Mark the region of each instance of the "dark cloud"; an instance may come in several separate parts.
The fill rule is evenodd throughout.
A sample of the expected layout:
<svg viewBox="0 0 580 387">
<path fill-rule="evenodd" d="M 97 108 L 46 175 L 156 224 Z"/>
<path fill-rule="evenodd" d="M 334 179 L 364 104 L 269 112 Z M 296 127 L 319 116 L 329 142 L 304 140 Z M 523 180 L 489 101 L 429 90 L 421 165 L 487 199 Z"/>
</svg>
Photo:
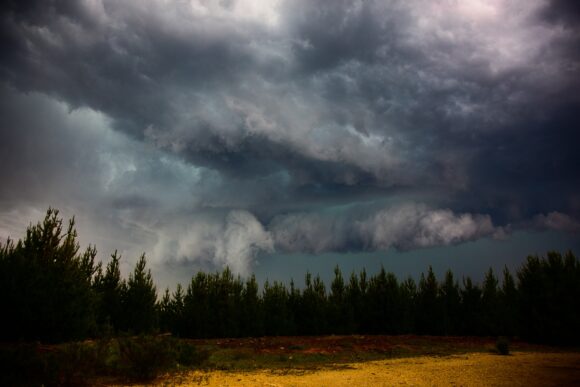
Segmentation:
<svg viewBox="0 0 580 387">
<path fill-rule="evenodd" d="M 495 235 L 512 227 L 538 228 L 537 223 L 574 225 L 580 217 L 578 166 L 580 87 L 578 12 L 576 2 L 527 0 L 509 2 L 351 1 L 262 1 L 241 0 L 224 2 L 58 1 L 5 2 L 0 15 L 0 74 L 2 85 L 1 159 L 9 184 L 0 187 L 3 210 L 28 205 L 38 208 L 47 203 L 64 203 L 88 213 L 112 213 L 99 224 L 114 223 L 118 233 L 155 250 L 158 263 L 165 255 L 175 261 L 211 261 L 234 264 L 223 257 L 239 257 L 241 271 L 271 249 L 312 252 L 401 249 L 448 245 Z M 217 235 L 199 250 L 187 240 L 201 240 L 204 221 Z M 345 206 L 365 213 L 338 212 L 330 217 L 321 215 Z M 240 238 L 259 241 L 251 249 Z"/>
<path fill-rule="evenodd" d="M 580 18 L 580 5 L 577 1 L 571 0 L 550 0 L 546 6 L 540 12 L 540 16 L 548 21 L 558 23 L 564 23 L 568 27 L 577 29 Z"/>
<path fill-rule="evenodd" d="M 396 31 L 391 26 L 398 15 L 382 12 L 377 2 L 355 2 L 343 0 L 334 2 L 332 7 L 328 7 L 324 1 L 304 1 L 286 2 L 283 9 L 287 25 L 293 39 L 292 48 L 303 71 L 314 72 L 327 70 L 353 60 L 360 62 L 373 63 L 380 59 L 379 49 L 388 49 L 390 44 L 396 41 Z M 399 17 L 405 17 L 401 13 L 397 12 Z M 395 12 L 399 10 L 392 8 Z"/>
</svg>

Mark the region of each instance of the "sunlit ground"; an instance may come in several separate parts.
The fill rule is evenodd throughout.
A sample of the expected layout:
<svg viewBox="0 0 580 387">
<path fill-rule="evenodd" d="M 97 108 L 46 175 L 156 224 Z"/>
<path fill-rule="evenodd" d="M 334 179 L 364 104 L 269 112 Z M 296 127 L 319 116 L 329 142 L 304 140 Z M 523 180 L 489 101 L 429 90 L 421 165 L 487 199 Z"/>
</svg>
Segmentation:
<svg viewBox="0 0 580 387">
<path fill-rule="evenodd" d="M 580 353 L 535 353 L 516 352 L 508 356 L 485 353 L 474 353 L 441 357 L 425 356 L 409 358 L 342 364 L 312 371 L 298 370 L 265 370 L 245 372 L 235 371 L 198 371 L 159 381 L 160 384 L 219 386 L 391 386 L 398 385 L 517 386 L 557 386 L 580 385 Z"/>
</svg>

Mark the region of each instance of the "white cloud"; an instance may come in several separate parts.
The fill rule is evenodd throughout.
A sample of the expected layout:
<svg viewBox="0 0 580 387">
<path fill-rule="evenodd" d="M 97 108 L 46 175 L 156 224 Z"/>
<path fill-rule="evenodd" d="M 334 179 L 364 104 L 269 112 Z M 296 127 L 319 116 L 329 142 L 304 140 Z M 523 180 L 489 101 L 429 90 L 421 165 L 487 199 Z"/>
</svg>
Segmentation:
<svg viewBox="0 0 580 387">
<path fill-rule="evenodd" d="M 190 265 L 208 269 L 222 268 L 227 266 L 235 273 L 246 275 L 250 273 L 252 266 L 260 254 L 273 251 L 273 241 L 270 235 L 253 215 L 243 210 L 232 210 L 224 216 L 218 215 L 195 214 L 181 219 L 172 219 L 170 224 L 161 228 L 158 232 L 157 242 L 153 249 L 152 258 L 156 264 L 171 262 Z"/>
<path fill-rule="evenodd" d="M 421 204 L 410 203 L 386 208 L 362 218 L 353 213 L 341 214 L 310 214 L 306 213 L 285 215 L 274 218 L 270 226 L 277 248 L 284 251 L 298 252 L 303 251 L 318 253 L 336 251 L 343 251 L 363 249 L 369 251 L 387 251 L 390 247 L 404 250 L 411 249 L 451 245 L 486 237 L 491 237 L 498 233 L 499 229 L 495 227 L 488 215 L 472 214 L 456 214 L 448 209 L 433 209 Z"/>
<path fill-rule="evenodd" d="M 402 249 L 409 249 L 451 245 L 490 236 L 494 233 L 495 229 L 489 216 L 476 214 L 456 214 L 448 209 L 431 209 L 424 205 L 408 204 L 386 209 L 380 211 L 370 218 L 358 223 L 357 227 L 367 249 L 376 250 L 386 250 L 391 247 Z"/>
</svg>

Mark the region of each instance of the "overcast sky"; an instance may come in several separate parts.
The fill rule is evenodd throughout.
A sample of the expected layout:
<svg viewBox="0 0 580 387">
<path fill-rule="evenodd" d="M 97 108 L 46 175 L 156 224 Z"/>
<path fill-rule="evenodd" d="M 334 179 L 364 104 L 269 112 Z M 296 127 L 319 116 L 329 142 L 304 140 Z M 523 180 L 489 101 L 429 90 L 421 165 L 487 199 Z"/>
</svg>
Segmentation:
<svg viewBox="0 0 580 387">
<path fill-rule="evenodd" d="M 526 254 L 555 249 L 580 248 L 580 3 L 572 0 L 421 0 L 409 1 L 298 0 L 14 1 L 2 2 L 0 40 L 0 237 L 20 238 L 29 222 L 39 221 L 49 206 L 57 207 L 65 217 L 75 215 L 82 244 L 95 243 L 101 260 L 118 248 L 127 271 L 144 251 L 161 287 L 185 281 L 198 269 L 215 270 L 228 265 L 238 274 L 258 273 L 259 278 L 289 279 L 310 270 L 330 273 L 336 262 L 349 269 L 384 265 L 400 274 L 418 275 L 428 264 L 470 275 L 491 264 L 500 267 L 521 262 Z"/>
</svg>

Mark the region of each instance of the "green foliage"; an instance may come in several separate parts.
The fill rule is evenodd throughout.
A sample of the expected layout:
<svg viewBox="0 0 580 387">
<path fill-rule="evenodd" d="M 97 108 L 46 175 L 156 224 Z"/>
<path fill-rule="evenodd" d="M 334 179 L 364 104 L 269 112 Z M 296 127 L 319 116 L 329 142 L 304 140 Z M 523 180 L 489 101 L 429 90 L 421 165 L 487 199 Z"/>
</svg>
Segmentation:
<svg viewBox="0 0 580 387">
<path fill-rule="evenodd" d="M 96 298 L 92 289 L 93 279 L 98 267 L 94 262 L 96 251 L 94 247 L 88 247 L 85 252 L 80 253 L 73 218 L 69 223 L 67 228 L 63 230 L 63 221 L 58 216 L 58 210 L 49 209 L 43 222 L 28 227 L 25 238 L 14 244 L 11 240 L 0 246 L 0 308 L 3 312 L 2 327 L 0 335 L 3 339 L 11 339 L 57 341 L 76 339 L 85 337 L 96 330 L 95 314 Z"/>
<path fill-rule="evenodd" d="M 248 336 L 258 336 L 262 334 L 263 330 L 263 313 L 262 300 L 258 294 L 259 288 L 255 275 L 251 275 L 246 281 L 242 291 L 240 324 L 242 333 Z"/>
<path fill-rule="evenodd" d="M 491 267 L 486 274 L 485 277 L 482 288 L 482 319 L 483 331 L 488 332 L 492 335 L 496 335 L 500 333 L 500 328 L 501 324 L 500 320 L 501 316 L 499 315 L 500 311 L 500 295 L 498 289 L 498 281 L 493 272 Z"/>
<path fill-rule="evenodd" d="M 138 336 L 140 337 L 122 338 L 118 340 L 119 350 L 120 355 L 119 362 L 119 366 L 121 373 L 135 379 L 144 380 L 152 380 L 161 372 L 171 367 L 176 362 L 176 354 L 169 341 L 164 338 L 145 336 Z"/>
<path fill-rule="evenodd" d="M 0 244 L 0 308 L 3 312 L 0 339 L 4 341 L 31 341 L 58 342 L 98 337 L 113 337 L 122 333 L 147 334 L 160 329 L 180 337 L 230 337 L 272 335 L 365 334 L 390 334 L 409 333 L 457 335 L 517 335 L 534 341 L 580 344 L 580 309 L 576 306 L 580 295 L 580 261 L 571 253 L 549 252 L 545 258 L 530 256 L 518 271 L 516 279 L 505 267 L 502 284 L 490 268 L 480 286 L 468 277 L 459 285 L 449 270 L 442 282 L 438 281 L 431 266 L 417 284 L 411 277 L 400 283 L 395 275 L 382 268 L 377 274 L 368 276 L 364 269 L 345 278 L 337 265 L 328 291 L 320 276 L 306 273 L 303 290 L 277 282 L 266 282 L 261 292 L 254 276 L 244 279 L 233 275 L 229 268 L 210 274 L 198 272 L 184 290 L 179 284 L 173 293 L 166 289 L 160 301 L 144 255 L 140 257 L 128 279 L 123 279 L 120 270 L 121 257 L 115 252 L 104 268 L 95 262 L 96 249 L 90 246 L 80 253 L 73 218 L 65 228 L 56 210 L 49 209 L 43 222 L 30 226 L 22 240 Z M 158 362 L 162 368 L 166 358 L 175 359 L 174 350 L 163 341 L 144 339 L 134 340 L 124 339 L 118 346 L 118 355 L 136 375 L 145 373 L 151 362 Z M 82 348 L 71 347 L 58 357 L 69 356 L 70 365 L 91 357 Z M 195 352 L 184 349 L 182 361 L 196 358 Z M 29 366 L 51 370 L 49 357 L 43 357 L 48 363 Z M 92 362 L 104 357 L 98 353 Z"/>
<path fill-rule="evenodd" d="M 150 270 L 146 270 L 146 259 L 144 253 L 137 262 L 133 272 L 129 277 L 124 294 L 123 303 L 123 314 L 125 322 L 124 329 L 136 333 L 148 333 L 153 331 L 157 326 L 157 308 L 156 310 L 157 295 L 156 288 L 153 282 Z"/>
<path fill-rule="evenodd" d="M 512 336 L 516 334 L 517 328 L 518 313 L 515 309 L 519 303 L 518 293 L 514 279 L 506 265 L 503 272 L 503 282 L 501 290 L 499 294 L 499 330 L 503 335 Z"/>
<path fill-rule="evenodd" d="M 189 343 L 166 336 L 140 336 L 138 337 L 126 337 L 117 339 L 77 342 L 48 346 L 37 344 L 21 344 L 0 347 L 0 362 L 1 366 L 0 385 L 14 385 L 33 386 L 90 385 L 92 380 L 105 376 L 126 381 L 150 381 L 162 373 L 176 369 L 200 367 L 208 360 L 209 353 Z"/>
<path fill-rule="evenodd" d="M 264 334 L 274 336 L 287 334 L 289 330 L 288 326 L 293 320 L 288 303 L 289 295 L 284 285 L 275 281 L 272 285 L 267 281 L 265 282 L 262 298 L 263 302 L 262 311 L 264 318 Z"/>
<path fill-rule="evenodd" d="M 94 288 L 98 296 L 98 307 L 97 320 L 101 327 L 106 327 L 118 332 L 122 328 L 124 313 L 123 298 L 126 291 L 126 282 L 121 278 L 120 267 L 120 256 L 116 251 L 111 255 L 111 259 L 107 265 L 104 275 L 100 267 L 98 271 L 94 284 Z"/>
<path fill-rule="evenodd" d="M 461 308 L 461 300 L 459 286 L 452 273 L 449 269 L 446 273 L 444 282 L 441 285 L 439 291 L 443 309 L 444 309 L 443 314 L 444 318 L 443 323 L 443 333 L 448 335 L 457 332 L 459 323 Z"/>
<path fill-rule="evenodd" d="M 466 335 L 480 335 L 485 333 L 482 331 L 481 310 L 481 302 L 482 292 L 480 287 L 476 284 L 475 285 L 470 277 L 466 277 L 463 281 L 463 287 L 460 292 L 462 301 L 461 314 L 461 322 L 460 333 Z"/>
<path fill-rule="evenodd" d="M 299 333 L 309 335 L 317 335 L 327 332 L 327 298 L 325 285 L 318 274 L 312 281 L 312 276 L 308 271 L 305 276 L 305 283 L 306 287 L 302 293 L 302 296 L 298 305 L 298 309 L 295 313 L 298 330 Z"/>
<path fill-rule="evenodd" d="M 517 273 L 519 282 L 518 293 L 518 301 L 520 316 L 520 327 L 521 333 L 525 338 L 545 342 L 566 344 L 580 342 L 580 333 L 577 328 L 580 324 L 580 310 L 577 303 L 580 298 L 580 262 L 571 251 L 563 256 L 557 252 L 549 252 L 546 258 L 540 258 L 536 256 L 529 256 L 526 262 Z"/>
<path fill-rule="evenodd" d="M 206 349 L 202 349 L 190 343 L 183 341 L 178 340 L 174 340 L 173 343 L 175 350 L 175 358 L 177 362 L 178 366 L 182 366 L 190 368 L 195 367 L 199 367 L 206 363 L 209 357 L 209 353 Z"/>
<path fill-rule="evenodd" d="M 436 277 L 430 265 L 426 278 L 422 273 L 419 282 L 416 305 L 417 306 L 416 315 L 416 328 L 418 333 L 429 334 L 442 334 L 444 329 L 444 311 L 439 294 L 439 286 Z"/>
</svg>

